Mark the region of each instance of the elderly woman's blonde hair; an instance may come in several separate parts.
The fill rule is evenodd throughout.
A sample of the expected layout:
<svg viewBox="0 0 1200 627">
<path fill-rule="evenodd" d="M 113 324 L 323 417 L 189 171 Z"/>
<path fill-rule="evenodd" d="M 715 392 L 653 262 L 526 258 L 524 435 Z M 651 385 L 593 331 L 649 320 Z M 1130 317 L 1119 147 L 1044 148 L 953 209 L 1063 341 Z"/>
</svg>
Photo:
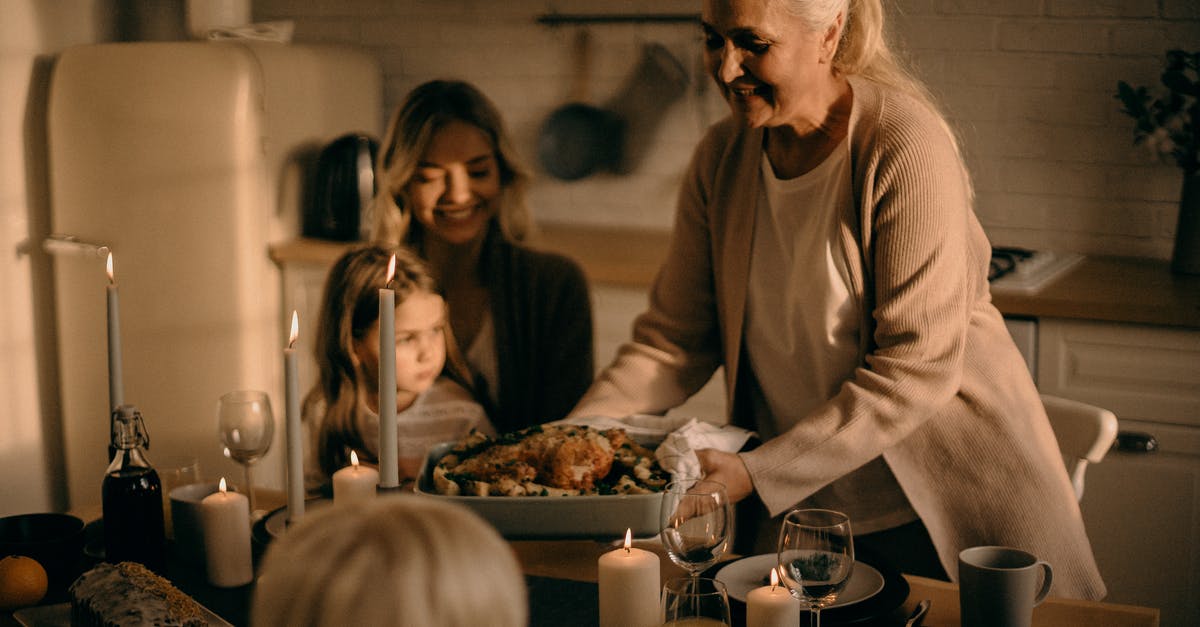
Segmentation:
<svg viewBox="0 0 1200 627">
<path fill-rule="evenodd" d="M 510 547 L 493 528 L 471 511 L 454 504 L 418 496 L 390 496 L 361 507 L 328 507 L 309 513 L 270 545 L 264 559 L 253 602 L 251 624 L 255 627 L 340 627 L 346 625 L 447 627 L 526 627 L 528 619 L 527 595 L 523 575 Z"/>
<path fill-rule="evenodd" d="M 532 233 L 533 224 L 525 199 L 530 176 L 518 158 L 498 109 L 482 92 L 468 82 L 449 80 L 434 80 L 422 84 L 413 89 L 392 115 L 379 152 L 375 169 L 379 185 L 372 206 L 372 240 L 391 245 L 413 243 L 415 227 L 405 190 L 416 172 L 418 162 L 429 146 L 435 133 L 448 122 L 457 121 L 467 123 L 481 130 L 493 145 L 499 169 L 501 190 L 497 211 L 500 228 L 505 237 L 512 242 L 521 242 Z"/>
<path fill-rule="evenodd" d="M 843 15 L 842 30 L 837 49 L 832 62 L 835 71 L 844 76 L 860 76 L 902 91 L 922 102 L 930 109 L 938 114 L 938 118 L 960 156 L 961 150 L 956 132 L 946 120 L 935 98 L 891 48 L 889 34 L 885 24 L 885 13 L 881 0 L 780 0 L 787 12 L 799 18 L 814 32 L 822 32 L 834 24 L 839 14 Z M 970 188 L 970 176 L 966 181 Z"/>
</svg>

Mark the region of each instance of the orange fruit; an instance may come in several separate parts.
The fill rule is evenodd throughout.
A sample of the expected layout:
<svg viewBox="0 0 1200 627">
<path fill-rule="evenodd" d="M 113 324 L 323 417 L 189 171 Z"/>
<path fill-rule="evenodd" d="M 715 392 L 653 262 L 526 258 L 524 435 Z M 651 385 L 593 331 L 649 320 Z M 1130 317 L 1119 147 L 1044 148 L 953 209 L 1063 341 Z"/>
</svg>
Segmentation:
<svg viewBox="0 0 1200 627">
<path fill-rule="evenodd" d="M 48 584 L 47 573 L 41 564 L 32 558 L 21 556 L 8 556 L 0 560 L 0 610 L 11 610 L 37 604 L 45 596 Z"/>
</svg>

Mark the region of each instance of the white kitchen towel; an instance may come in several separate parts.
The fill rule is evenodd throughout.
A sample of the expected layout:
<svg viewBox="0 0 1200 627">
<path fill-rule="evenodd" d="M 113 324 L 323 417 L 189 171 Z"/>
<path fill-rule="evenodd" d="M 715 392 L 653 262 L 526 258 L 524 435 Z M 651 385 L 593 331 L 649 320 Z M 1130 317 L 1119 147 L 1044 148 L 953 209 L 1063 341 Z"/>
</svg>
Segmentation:
<svg viewBox="0 0 1200 627">
<path fill-rule="evenodd" d="M 732 425 L 719 426 L 693 418 L 667 435 L 655 451 L 655 456 L 662 468 L 678 478 L 701 478 L 703 474 L 695 451 L 702 449 L 714 449 L 726 452 L 737 452 L 755 433 Z"/>
</svg>

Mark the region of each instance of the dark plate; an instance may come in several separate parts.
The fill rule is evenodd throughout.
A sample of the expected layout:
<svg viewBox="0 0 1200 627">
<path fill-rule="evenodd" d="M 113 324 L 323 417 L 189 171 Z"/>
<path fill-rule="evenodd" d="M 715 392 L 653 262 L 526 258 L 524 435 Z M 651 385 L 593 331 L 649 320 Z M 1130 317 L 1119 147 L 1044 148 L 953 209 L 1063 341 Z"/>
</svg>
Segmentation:
<svg viewBox="0 0 1200 627">
<path fill-rule="evenodd" d="M 883 576 L 884 581 L 883 588 L 876 594 L 846 606 L 830 608 L 821 612 L 821 624 L 828 627 L 843 625 L 881 625 L 902 624 L 902 617 L 898 615 L 898 610 L 907 598 L 910 591 L 909 585 L 900 572 L 872 554 L 863 551 L 856 555 L 857 560 L 871 566 Z M 730 602 L 734 627 L 745 627 L 746 603 L 731 597 Z M 706 577 L 714 577 L 721 568 L 729 565 L 733 561 L 727 561 L 716 564 L 702 574 Z"/>
</svg>

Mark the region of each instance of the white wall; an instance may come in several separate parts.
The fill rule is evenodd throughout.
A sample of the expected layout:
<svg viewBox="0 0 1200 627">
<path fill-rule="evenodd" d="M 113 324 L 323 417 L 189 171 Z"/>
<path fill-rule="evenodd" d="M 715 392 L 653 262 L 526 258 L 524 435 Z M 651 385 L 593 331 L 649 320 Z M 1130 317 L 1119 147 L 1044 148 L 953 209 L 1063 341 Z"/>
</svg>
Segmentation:
<svg viewBox="0 0 1200 627">
<path fill-rule="evenodd" d="M 39 246 L 50 228 L 44 164 L 44 101 L 52 55 L 66 46 L 96 41 L 106 31 L 108 20 L 93 0 L 0 0 L 0 129 L 0 495 L 0 515 L 61 508 L 66 505 L 64 487 L 60 482 L 62 466 L 53 326 L 35 323 L 52 315 L 53 304 L 49 281 L 49 260 Z"/>
</svg>

